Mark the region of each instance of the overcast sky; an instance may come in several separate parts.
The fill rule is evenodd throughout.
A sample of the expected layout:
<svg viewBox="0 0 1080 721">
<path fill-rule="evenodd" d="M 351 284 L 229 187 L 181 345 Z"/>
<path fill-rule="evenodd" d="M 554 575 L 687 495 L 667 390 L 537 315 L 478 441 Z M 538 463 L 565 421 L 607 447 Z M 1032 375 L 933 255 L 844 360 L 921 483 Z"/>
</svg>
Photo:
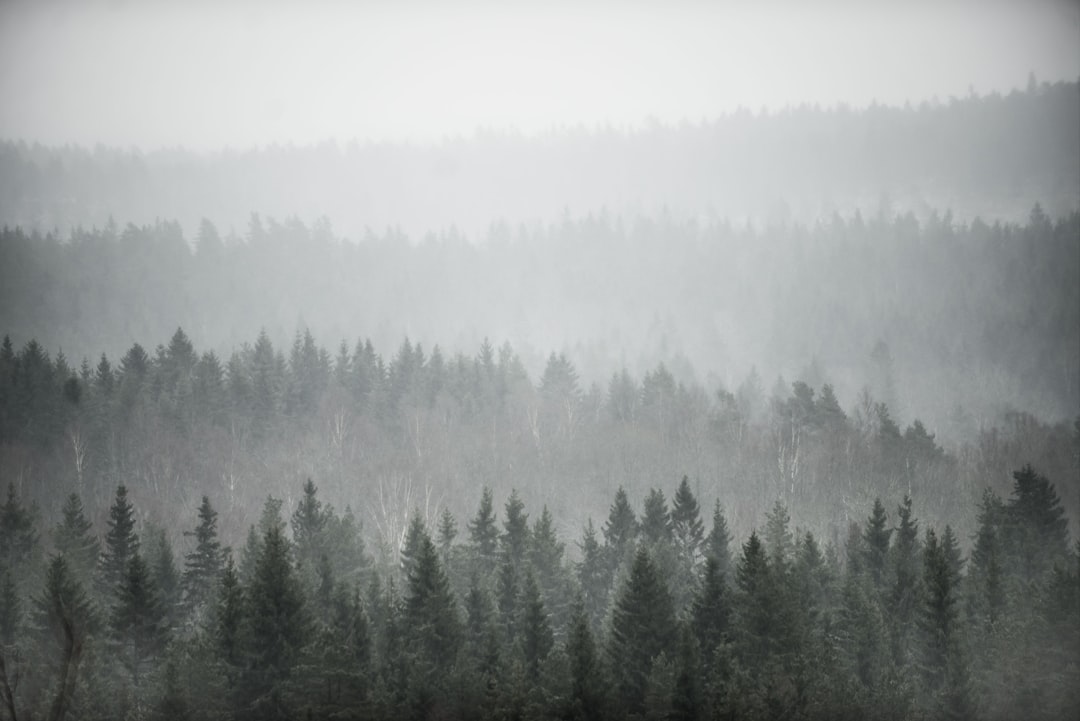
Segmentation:
<svg viewBox="0 0 1080 721">
<path fill-rule="evenodd" d="M 205 149 L 326 140 L 430 140 L 473 133 L 479 127 L 535 133 L 566 124 L 637 126 L 653 118 L 668 123 L 714 116 L 741 106 L 756 110 L 802 103 L 866 105 L 873 100 L 893 104 L 1023 87 L 1031 70 L 1041 80 L 1075 80 L 1080 73 L 1080 13 L 1077 2 L 835 2 L 692 3 L 355 3 L 3 2 L 0 7 L 0 137 L 45 142 Z"/>
</svg>

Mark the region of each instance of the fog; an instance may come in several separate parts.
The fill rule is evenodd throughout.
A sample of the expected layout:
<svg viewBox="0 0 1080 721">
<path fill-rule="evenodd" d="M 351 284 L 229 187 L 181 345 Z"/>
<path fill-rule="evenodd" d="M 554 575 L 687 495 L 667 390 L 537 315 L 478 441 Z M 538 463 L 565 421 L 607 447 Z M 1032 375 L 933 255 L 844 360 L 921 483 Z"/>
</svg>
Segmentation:
<svg viewBox="0 0 1080 721">
<path fill-rule="evenodd" d="M 287 143 L 310 144 L 326 140 L 425 141 L 471 135 L 479 128 L 535 134 L 566 126 L 640 128 L 652 119 L 667 123 L 698 121 L 742 108 L 778 110 L 802 104 L 866 106 L 873 102 L 895 105 L 1024 87 L 1030 71 L 1044 81 L 1075 80 L 1080 64 L 1075 40 L 1080 28 L 1076 3 L 1055 2 L 837 3 L 670 3 L 661 11 L 648 3 L 372 3 L 67 3 L 7 2 L 0 9 L 0 135 L 51 144 L 110 145 L 146 149 L 181 146 L 204 151 Z"/>
<path fill-rule="evenodd" d="M 1074 2 L 832 2 L 813 3 L 2 2 L 0 14 L 0 485 L 0 718 L 262 719 L 985 718 L 1069 718 L 1080 705 L 1080 72 L 1080 7 Z"/>
</svg>

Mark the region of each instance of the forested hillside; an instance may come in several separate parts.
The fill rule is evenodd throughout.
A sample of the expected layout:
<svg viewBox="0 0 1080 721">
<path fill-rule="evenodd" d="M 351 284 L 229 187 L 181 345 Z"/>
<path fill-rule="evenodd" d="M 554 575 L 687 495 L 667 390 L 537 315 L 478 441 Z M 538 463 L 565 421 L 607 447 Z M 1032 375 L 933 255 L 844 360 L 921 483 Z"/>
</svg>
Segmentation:
<svg viewBox="0 0 1080 721">
<path fill-rule="evenodd" d="M 678 221 L 728 219 L 737 224 L 804 223 L 885 207 L 889 214 L 913 211 L 921 221 L 934 209 L 951 209 L 960 220 L 1021 221 L 1038 201 L 1053 218 L 1079 209 L 1080 87 L 1076 81 L 1040 84 L 1032 77 L 1025 91 L 933 99 L 906 106 L 752 108 L 716 118 L 690 118 L 680 125 L 647 124 L 643 129 L 560 127 L 538 136 L 488 130 L 424 145 L 341 139 L 318 144 L 225 149 L 207 154 L 173 148 L 144 151 L 119 148 L 50 147 L 7 141 L 0 144 L 0 223 L 66 234 L 74 228 L 104 227 L 110 217 L 144 226 L 159 218 L 177 219 L 190 235 L 205 216 L 225 231 L 243 232 L 252 211 L 268 217 L 293 214 L 310 221 L 325 215 L 349 238 L 395 226 L 415 239 L 432 230 L 455 226 L 472 240 L 482 236 L 493 222 L 548 223 L 567 212 L 574 218 L 605 209 L 615 217 L 654 216 L 666 210 Z"/>
<path fill-rule="evenodd" d="M 547 506 L 537 512 L 512 491 L 499 514 L 490 489 L 482 489 L 475 513 L 460 520 L 446 509 L 431 526 L 416 512 L 402 532 L 400 552 L 373 561 L 355 514 L 326 504 L 310 479 L 291 504 L 270 496 L 241 546 L 223 546 L 213 501 L 170 507 L 173 522 L 189 529 L 179 547 L 161 527 L 137 522 L 141 510 L 124 485 L 117 487 L 104 524 L 89 521 L 77 493 L 66 497 L 59 522 L 45 526 L 12 486 L 0 510 L 4 571 L 0 607 L 0 697 L 8 716 L 67 713 L 76 718 L 466 718 L 579 719 L 654 718 L 1068 718 L 1080 702 L 1080 548 L 1072 548 L 1054 485 L 1028 465 L 1014 474 L 1010 496 L 983 495 L 973 551 L 965 555 L 953 527 L 925 523 L 909 496 L 887 506 L 879 500 L 852 519 L 841 545 L 792 525 L 786 505 L 778 500 L 749 537 L 730 533 L 722 503 L 703 510 L 685 477 L 670 497 L 654 487 L 638 511 L 623 488 L 616 491 L 602 526 L 592 521 L 572 535 L 559 533 Z"/>
<path fill-rule="evenodd" d="M 0 326 L 19 347 L 34 338 L 53 355 L 62 350 L 74 365 L 105 352 L 115 361 L 138 341 L 151 348 L 182 326 L 197 344 L 226 360 L 263 327 L 276 345 L 288 344 L 299 327 L 336 354 L 337 345 L 362 333 L 386 353 L 407 336 L 450 353 L 474 353 L 484 337 L 511 342 L 531 376 L 540 376 L 550 350 L 566 353 L 589 388 L 623 366 L 640 379 L 662 361 L 679 381 L 735 390 L 755 370 L 767 392 L 781 376 L 816 388 L 830 382 L 847 411 L 865 385 L 905 425 L 918 416 L 943 439 L 959 444 L 1015 409 L 1053 421 L 1074 418 L 1080 408 L 1080 214 L 1051 219 L 1036 205 L 1023 224 L 956 223 L 946 211 L 920 225 L 912 215 L 839 218 L 809 227 L 738 229 L 724 223 L 682 223 L 663 215 L 627 223 L 600 214 L 538 227 L 496 227 L 480 246 L 451 234 L 416 244 L 393 232 L 352 242 L 336 237 L 328 224 L 252 218 L 243 236 L 222 236 L 209 220 L 189 239 L 175 223 L 112 225 L 60 237 L 10 229 L 0 231 Z"/>
</svg>

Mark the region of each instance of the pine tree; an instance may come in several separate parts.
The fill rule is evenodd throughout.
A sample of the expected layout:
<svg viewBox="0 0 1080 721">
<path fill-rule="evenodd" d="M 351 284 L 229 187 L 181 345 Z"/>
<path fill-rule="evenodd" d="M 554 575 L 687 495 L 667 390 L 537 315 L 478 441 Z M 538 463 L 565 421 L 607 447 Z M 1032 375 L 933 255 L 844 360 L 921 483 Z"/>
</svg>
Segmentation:
<svg viewBox="0 0 1080 721">
<path fill-rule="evenodd" d="M 972 611 L 979 625 L 988 631 L 997 625 L 1002 616 L 1005 606 L 1004 552 L 1001 535 L 1005 512 L 1003 501 L 988 488 L 984 493 L 979 507 L 978 528 L 971 556 L 970 591 L 972 595 Z"/>
<path fill-rule="evenodd" d="M 905 496 L 903 503 L 897 509 L 900 522 L 896 532 L 896 542 L 890 550 L 892 588 L 887 607 L 893 656 L 895 664 L 903 667 L 911 658 L 911 630 L 914 624 L 919 602 L 921 577 L 918 541 L 918 522 L 913 518 L 911 497 Z"/>
<path fill-rule="evenodd" d="M 67 498 L 62 509 L 62 518 L 53 531 L 53 541 L 56 552 L 66 558 L 70 572 L 86 587 L 91 583 L 101 554 L 101 545 L 98 539 L 91 534 L 92 523 L 85 518 L 83 506 L 79 494 L 72 493 Z"/>
<path fill-rule="evenodd" d="M 117 593 L 117 589 L 124 583 L 131 558 L 138 552 L 139 540 L 135 532 L 134 508 L 128 500 L 126 486 L 120 485 L 117 489 L 114 502 L 109 511 L 108 528 L 105 540 L 105 550 L 102 562 L 102 578 L 105 585 L 106 597 L 111 598 Z"/>
<path fill-rule="evenodd" d="M 640 713 L 644 707 L 646 686 L 655 658 L 663 652 L 671 650 L 676 626 L 671 596 L 646 549 L 642 547 L 637 553 L 628 579 L 617 600 L 612 617 L 612 624 L 608 652 L 616 678 L 617 691 L 630 713 Z"/>
<path fill-rule="evenodd" d="M 922 634 L 922 650 L 921 665 L 927 698 L 937 709 L 955 717 L 968 715 L 970 703 L 966 665 L 962 656 L 958 602 L 954 582 L 955 578 L 946 547 L 939 542 L 933 530 L 929 529 L 926 535 L 923 563 L 924 594 L 919 623 Z"/>
<path fill-rule="evenodd" d="M 224 553 L 217 535 L 217 513 L 212 507 L 207 496 L 203 496 L 198 512 L 198 523 L 194 531 L 186 532 L 185 535 L 195 537 L 196 546 L 186 557 L 182 583 L 185 594 L 185 604 L 189 612 L 197 614 L 213 599 L 217 590 L 223 567 Z"/>
</svg>

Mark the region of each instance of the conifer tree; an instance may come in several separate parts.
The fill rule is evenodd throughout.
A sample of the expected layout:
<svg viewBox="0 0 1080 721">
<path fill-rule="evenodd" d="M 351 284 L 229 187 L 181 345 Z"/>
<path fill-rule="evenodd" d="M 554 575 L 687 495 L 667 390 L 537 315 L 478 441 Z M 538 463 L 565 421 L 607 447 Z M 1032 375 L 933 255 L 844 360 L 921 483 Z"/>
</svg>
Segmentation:
<svg viewBox="0 0 1080 721">
<path fill-rule="evenodd" d="M 38 546 L 38 536 L 35 526 L 35 510 L 26 508 L 21 502 L 13 484 L 9 482 L 6 499 L 0 507 L 0 568 L 6 568 L 14 577 L 18 585 L 22 585 Z"/>
<path fill-rule="evenodd" d="M 483 568 L 490 568 L 490 564 L 494 562 L 498 547 L 498 531 L 496 525 L 496 519 L 493 508 L 493 499 L 491 489 L 484 487 L 480 504 L 476 516 L 468 525 L 473 553 Z"/>
<path fill-rule="evenodd" d="M 441 559 L 445 567 L 450 568 L 451 555 L 453 548 L 453 544 L 458 532 L 457 524 L 453 515 L 447 507 L 441 514 L 438 531 L 438 545 Z"/>
<path fill-rule="evenodd" d="M 777 573 L 786 572 L 787 566 L 790 562 L 794 551 L 794 540 L 790 527 L 790 515 L 787 507 L 779 498 L 767 515 L 765 534 L 765 546 L 767 550 L 769 563 Z"/>
<path fill-rule="evenodd" d="M 62 509 L 62 518 L 53 531 L 53 542 L 56 552 L 66 558 L 69 570 L 85 588 L 91 583 L 101 554 L 101 544 L 91 533 L 92 524 L 85 516 L 82 502 L 78 494 L 72 493 L 67 498 Z"/>
<path fill-rule="evenodd" d="M 1014 480 L 1013 496 L 1009 500 L 1006 507 L 1007 537 L 1010 553 L 1013 559 L 1013 571 L 1027 583 L 1036 580 L 1042 580 L 1056 564 L 1062 563 L 1068 554 L 1068 538 L 1067 521 L 1056 490 L 1047 478 L 1038 473 L 1028 465 L 1013 474 Z"/>
<path fill-rule="evenodd" d="M 624 488 L 620 487 L 617 491 L 606 522 L 603 528 L 605 547 L 608 557 L 608 568 L 609 578 L 613 576 L 623 562 L 631 560 L 635 543 L 639 530 L 636 518 Z"/>
<path fill-rule="evenodd" d="M 61 555 L 55 555 L 50 559 L 43 591 L 33 602 L 32 621 L 37 631 L 41 649 L 53 660 L 59 673 L 54 699 L 50 707 L 49 718 L 61 719 L 71 706 L 79 678 L 79 671 L 84 655 L 87 638 L 96 631 L 98 622 L 91 603 L 82 586 L 69 570 L 66 559 Z"/>
<path fill-rule="evenodd" d="M 711 668 L 714 655 L 728 637 L 731 611 L 726 582 L 717 559 L 709 555 L 706 559 L 701 585 L 694 598 L 691 609 L 691 617 L 694 631 L 700 643 L 700 649 L 706 668 Z"/>
<path fill-rule="evenodd" d="M 705 555 L 713 557 L 717 562 L 719 571 L 725 578 L 729 578 L 732 567 L 730 549 L 731 536 L 719 499 L 715 503 L 712 521 L 712 527 L 705 543 Z"/>
<path fill-rule="evenodd" d="M 571 681 L 570 714 L 571 718 L 582 721 L 600 721 L 607 717 L 609 685 L 606 673 L 595 642 L 587 612 L 580 598 L 573 606 L 566 644 L 566 654 L 570 662 Z"/>
<path fill-rule="evenodd" d="M 168 641 L 168 632 L 165 609 L 148 566 L 137 549 L 131 554 L 125 576 L 119 588 L 118 600 L 112 611 L 111 624 L 114 641 L 117 645 L 121 662 L 131 678 L 134 687 L 138 689 L 144 675 L 152 666 Z"/>
<path fill-rule="evenodd" d="M 216 594 L 223 567 L 224 554 L 217 533 L 217 513 L 212 507 L 207 496 L 203 496 L 198 512 L 198 522 L 194 530 L 184 534 L 195 538 L 195 548 L 186 556 L 182 582 L 185 595 L 185 604 L 189 612 L 198 613 Z"/>
<path fill-rule="evenodd" d="M 534 576 L 531 572 L 527 572 L 521 595 L 521 636 L 525 667 L 528 677 L 535 681 L 539 679 L 540 665 L 547 657 L 554 644 L 554 638 L 546 609 Z"/>
<path fill-rule="evenodd" d="M 524 512 L 524 505 L 515 489 L 511 494 L 505 506 L 505 519 L 503 523 L 504 530 L 500 538 L 500 542 L 502 553 L 517 569 L 521 569 L 526 557 L 529 541 L 528 514 Z"/>
<path fill-rule="evenodd" d="M 875 590 L 881 591 L 886 582 L 887 560 L 892 529 L 887 528 L 887 515 L 881 501 L 878 497 L 874 502 L 871 515 L 868 520 L 864 532 L 864 542 L 863 547 L 866 554 L 866 567 Z"/>
<path fill-rule="evenodd" d="M 581 590 L 583 607 L 593 629 L 599 629 L 600 623 L 607 606 L 608 589 L 610 584 L 610 575 L 604 558 L 603 549 L 598 542 L 595 528 L 590 517 L 585 528 L 580 546 L 582 559 L 577 566 L 577 577 Z"/>
<path fill-rule="evenodd" d="M 177 570 L 171 544 L 163 528 L 154 528 L 149 532 L 150 541 L 147 545 L 147 561 L 153 583 L 157 590 L 164 614 L 166 627 L 171 628 L 178 622 L 179 618 L 182 587 L 180 576 Z"/>
<path fill-rule="evenodd" d="M 138 552 L 139 540 L 135 532 L 134 508 L 128 499 L 126 486 L 120 485 L 117 489 L 115 499 L 109 511 L 108 528 L 105 539 L 105 547 L 102 562 L 102 578 L 105 585 L 106 597 L 113 597 L 125 579 L 131 558 Z"/>
<path fill-rule="evenodd" d="M 301 586 L 289 558 L 289 551 L 281 524 L 271 522 L 263 536 L 251 581 L 245 593 L 245 627 L 249 630 L 242 697 L 246 711 L 256 716 L 268 716 L 286 711 L 281 693 L 283 683 L 289 676 L 309 638 L 310 623 Z"/>
<path fill-rule="evenodd" d="M 327 554 L 326 531 L 331 515 L 329 509 L 325 508 L 317 496 L 318 490 L 310 478 L 304 482 L 302 496 L 291 518 L 292 535 L 295 557 L 306 588 L 312 588 L 315 582 L 319 560 L 322 556 Z"/>
<path fill-rule="evenodd" d="M 674 498 L 671 514 L 671 525 L 674 538 L 679 555 L 683 562 L 692 567 L 697 561 L 704 538 L 704 526 L 700 516 L 700 509 L 697 501 L 690 488 L 687 475 L 683 477 Z"/>
<path fill-rule="evenodd" d="M 663 493 L 660 489 L 652 488 L 645 500 L 644 509 L 641 525 L 641 532 L 644 538 L 651 544 L 655 544 L 672 540 L 671 516 Z"/>
<path fill-rule="evenodd" d="M 456 603 L 449 581 L 439 561 L 437 551 L 426 531 L 422 534 L 413 568 L 408 578 L 408 589 L 403 608 L 404 635 L 409 656 L 414 688 L 419 695 L 413 701 L 422 708 L 428 708 L 443 687 L 443 682 L 454 665 L 460 645 L 462 632 L 457 614 Z"/>
<path fill-rule="evenodd" d="M 642 547 L 638 551 L 628 579 L 617 600 L 613 613 L 608 653 L 616 679 L 617 692 L 630 713 L 640 713 L 644 707 L 646 684 L 655 659 L 663 652 L 671 650 L 676 626 L 671 596 L 646 549 Z"/>
<path fill-rule="evenodd" d="M 229 679 L 230 687 L 235 681 L 235 674 L 242 660 L 242 626 L 245 614 L 244 597 L 236 567 L 231 553 L 227 553 L 218 586 L 213 619 L 214 642 L 221 659 L 225 664 Z"/>
</svg>

